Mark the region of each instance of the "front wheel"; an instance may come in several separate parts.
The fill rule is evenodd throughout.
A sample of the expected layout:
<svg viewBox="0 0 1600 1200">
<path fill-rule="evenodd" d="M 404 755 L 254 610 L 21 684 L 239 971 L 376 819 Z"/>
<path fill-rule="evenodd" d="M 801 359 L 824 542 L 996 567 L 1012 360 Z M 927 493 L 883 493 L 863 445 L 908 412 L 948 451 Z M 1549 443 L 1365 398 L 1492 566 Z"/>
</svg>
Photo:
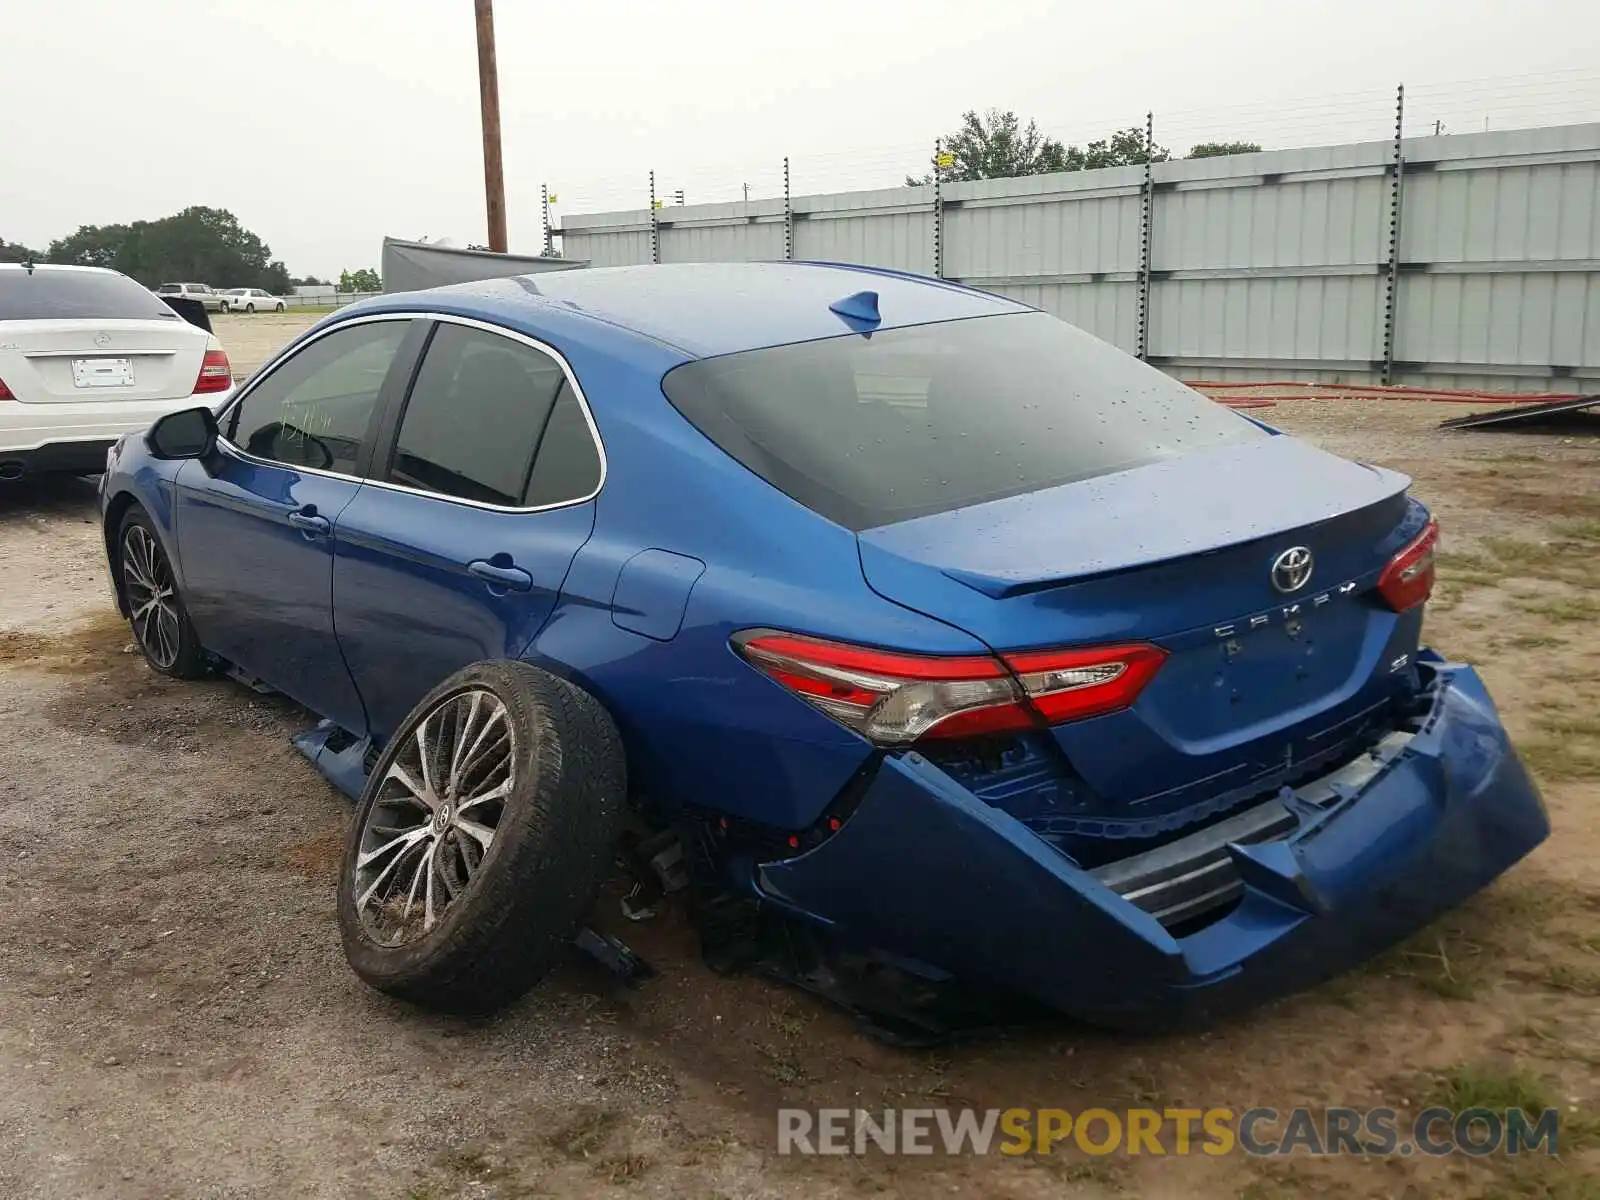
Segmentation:
<svg viewBox="0 0 1600 1200">
<path fill-rule="evenodd" d="M 160 673 L 179 679 L 197 679 L 207 674 L 207 661 L 178 590 L 171 563 L 148 516 L 137 506 L 127 511 L 118 538 L 118 564 L 130 622 L 136 641 L 150 666 Z"/>
<path fill-rule="evenodd" d="M 523 994 L 552 967 L 596 901 L 621 830 L 626 783 L 622 746 L 614 724 L 598 700 L 564 680 L 521 662 L 482 662 L 461 670 L 419 702 L 386 745 L 368 780 L 347 842 L 338 890 L 338 918 L 347 959 L 360 978 L 379 990 L 428 1006 L 459 1012 L 486 1012 Z"/>
<path fill-rule="evenodd" d="M 246 314 L 254 315 L 255 309 L 253 303 L 248 303 L 245 307 Z"/>
<path fill-rule="evenodd" d="M 275 312 L 282 313 L 286 311 L 286 304 L 280 302 L 275 305 Z"/>
</svg>

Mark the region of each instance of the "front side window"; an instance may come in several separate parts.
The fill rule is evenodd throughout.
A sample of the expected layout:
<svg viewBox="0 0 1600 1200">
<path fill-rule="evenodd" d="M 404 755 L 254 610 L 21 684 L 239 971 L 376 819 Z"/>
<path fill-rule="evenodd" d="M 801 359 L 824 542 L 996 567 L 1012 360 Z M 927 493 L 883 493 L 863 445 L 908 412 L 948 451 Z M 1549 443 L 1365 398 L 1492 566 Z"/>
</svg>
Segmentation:
<svg viewBox="0 0 1600 1200">
<path fill-rule="evenodd" d="M 582 499 L 598 485 L 598 471 L 573 473 L 571 464 L 599 459 L 579 402 L 559 362 L 535 348 L 494 333 L 451 323 L 440 323 L 433 336 L 401 420 L 388 480 L 403 486 L 500 507 L 529 507 Z M 582 438 L 573 436 L 572 415 L 576 415 Z M 556 457 L 567 460 L 557 469 Z"/>
<path fill-rule="evenodd" d="M 292 466 L 354 474 L 382 386 L 409 326 L 409 320 L 387 320 L 354 325 L 322 336 L 276 367 L 235 406 L 224 423 L 223 434 L 231 442 L 253 456 Z"/>
<path fill-rule="evenodd" d="M 661 387 L 677 410 L 730 456 L 803 505 L 848 529 L 866 529 L 1100 476 L 1233 442 L 1269 436 L 1256 425 L 1107 343 L 1041 312 L 949 321 L 748 351 L 684 364 L 667 373 Z"/>
</svg>

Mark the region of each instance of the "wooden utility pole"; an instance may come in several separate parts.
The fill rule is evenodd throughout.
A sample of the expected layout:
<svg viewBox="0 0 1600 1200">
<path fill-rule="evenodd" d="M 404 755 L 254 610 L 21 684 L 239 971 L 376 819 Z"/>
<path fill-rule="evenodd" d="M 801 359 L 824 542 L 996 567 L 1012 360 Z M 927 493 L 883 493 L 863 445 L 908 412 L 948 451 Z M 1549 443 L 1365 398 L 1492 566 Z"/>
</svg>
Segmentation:
<svg viewBox="0 0 1600 1200">
<path fill-rule="evenodd" d="M 489 249 L 501 253 L 507 252 L 507 229 L 495 45 L 492 0 L 474 0 L 479 70 L 488 237 Z"/>
</svg>

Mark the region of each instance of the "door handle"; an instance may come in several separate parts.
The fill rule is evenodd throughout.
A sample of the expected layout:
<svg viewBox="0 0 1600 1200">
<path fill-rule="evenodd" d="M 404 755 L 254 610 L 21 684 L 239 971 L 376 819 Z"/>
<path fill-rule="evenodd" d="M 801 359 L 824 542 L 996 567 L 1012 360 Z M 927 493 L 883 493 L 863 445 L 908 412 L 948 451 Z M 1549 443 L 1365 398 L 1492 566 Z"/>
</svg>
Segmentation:
<svg viewBox="0 0 1600 1200">
<path fill-rule="evenodd" d="M 531 590 L 533 582 L 532 576 L 526 571 L 513 565 L 500 566 L 489 560 L 474 560 L 468 564 L 468 572 L 493 586 L 515 591 L 524 592 Z"/>
<path fill-rule="evenodd" d="M 325 536 L 332 530 L 329 520 L 317 514 L 315 507 L 309 505 L 302 509 L 290 512 L 287 517 L 288 522 L 309 536 Z"/>
</svg>

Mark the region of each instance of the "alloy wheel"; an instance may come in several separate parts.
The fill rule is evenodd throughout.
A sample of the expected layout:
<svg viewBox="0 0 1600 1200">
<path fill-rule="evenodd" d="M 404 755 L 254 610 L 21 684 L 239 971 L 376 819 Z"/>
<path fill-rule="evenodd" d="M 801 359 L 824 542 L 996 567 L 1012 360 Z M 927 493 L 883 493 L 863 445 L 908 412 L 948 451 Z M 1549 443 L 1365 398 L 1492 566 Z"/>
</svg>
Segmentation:
<svg viewBox="0 0 1600 1200">
<path fill-rule="evenodd" d="M 435 928 L 479 871 L 492 845 L 516 778 L 516 738 L 504 703 L 488 689 L 472 688 L 442 698 L 409 728 L 397 734 L 402 746 L 391 760 L 366 815 L 354 871 L 355 906 L 366 934 L 390 948 L 408 944 Z"/>
<path fill-rule="evenodd" d="M 180 622 L 175 583 L 169 562 L 154 536 L 143 525 L 131 524 L 124 534 L 121 559 L 123 580 L 132 626 L 142 648 L 155 665 L 169 671 L 177 661 L 180 648 Z"/>
</svg>

